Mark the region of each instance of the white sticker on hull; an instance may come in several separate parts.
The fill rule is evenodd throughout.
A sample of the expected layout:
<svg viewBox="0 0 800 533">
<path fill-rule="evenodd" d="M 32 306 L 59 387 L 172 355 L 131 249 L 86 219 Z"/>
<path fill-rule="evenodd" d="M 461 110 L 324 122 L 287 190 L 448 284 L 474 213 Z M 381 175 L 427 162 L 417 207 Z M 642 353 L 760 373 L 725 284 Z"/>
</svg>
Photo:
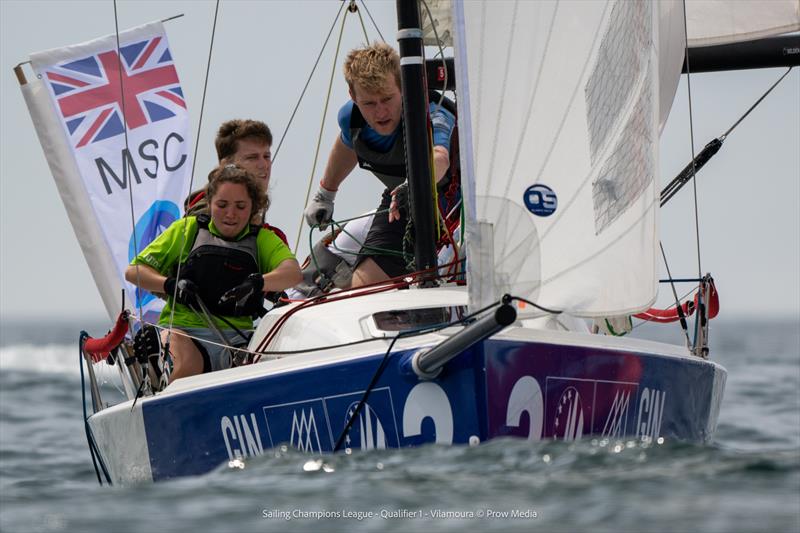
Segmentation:
<svg viewBox="0 0 800 533">
<path fill-rule="evenodd" d="M 370 407 L 368 403 L 365 403 L 358 416 L 358 420 L 352 426 L 357 430 L 357 434 L 352 429 L 348 433 L 345 439 L 345 445 L 348 447 L 360 446 L 360 450 L 387 449 L 387 440 L 386 433 L 379 417 L 375 411 Z M 359 402 L 353 402 L 349 407 L 344 423 L 345 427 L 354 415 Z"/>
<path fill-rule="evenodd" d="M 245 415 L 235 415 L 231 418 L 227 416 L 222 417 L 220 423 L 221 431 L 228 455 L 230 461 L 238 458 L 251 457 L 263 454 L 263 447 L 255 413 L 250 413 L 249 421 Z"/>
<path fill-rule="evenodd" d="M 583 403 L 580 395 L 578 391 L 575 387 L 568 387 L 562 394 L 559 400 L 553 428 L 554 439 L 567 441 L 579 440 L 582 436 L 584 427 L 584 420 Z"/>
<path fill-rule="evenodd" d="M 407 398 L 403 412 L 403 433 L 405 437 L 417 436 L 421 434 L 423 420 L 430 417 L 433 421 L 435 427 L 437 444 L 452 444 L 453 438 L 453 416 L 451 406 L 446 394 L 440 386 L 431 382 L 423 382 L 416 385 L 410 392 Z"/>
<path fill-rule="evenodd" d="M 532 376 L 523 376 L 514 385 L 509 397 L 506 419 L 506 427 L 519 427 L 522 414 L 527 412 L 529 420 L 529 431 L 527 439 L 533 441 L 541 440 L 544 412 L 543 396 L 539 383 Z"/>
<path fill-rule="evenodd" d="M 656 440 L 660 435 L 664 408 L 666 396 L 666 392 L 656 389 L 644 388 L 640 397 L 638 418 L 636 428 L 638 436 L 643 439 Z"/>
<path fill-rule="evenodd" d="M 296 409 L 293 414 L 290 438 L 290 444 L 297 449 L 305 452 L 318 453 L 322 453 L 322 448 L 313 409 L 309 409 L 308 414 L 305 409 L 300 409 L 298 413 Z"/>
<path fill-rule="evenodd" d="M 601 435 L 607 438 L 620 438 L 626 434 L 626 424 L 629 408 L 631 394 L 630 390 L 621 389 L 616 391 L 613 402 L 605 422 Z"/>
</svg>

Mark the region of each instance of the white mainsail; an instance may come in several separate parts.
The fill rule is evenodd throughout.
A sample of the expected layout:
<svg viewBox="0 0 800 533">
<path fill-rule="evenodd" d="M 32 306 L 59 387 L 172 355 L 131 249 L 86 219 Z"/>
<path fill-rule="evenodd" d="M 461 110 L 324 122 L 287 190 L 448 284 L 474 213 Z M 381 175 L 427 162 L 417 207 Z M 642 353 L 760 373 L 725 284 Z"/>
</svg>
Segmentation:
<svg viewBox="0 0 800 533">
<path fill-rule="evenodd" d="M 121 288 L 126 289 L 131 306 L 141 310 L 146 321 L 155 319 L 164 302 L 124 281 L 123 273 L 130 260 L 172 222 L 180 218 L 182 201 L 187 193 L 191 166 L 191 152 L 188 113 L 163 26 L 159 21 L 119 33 L 119 58 L 117 36 L 112 35 L 77 45 L 31 54 L 31 64 L 38 78 L 22 87 L 36 130 L 77 237 L 109 315 L 114 317 L 121 309 Z"/>
<path fill-rule="evenodd" d="M 688 46 L 693 47 L 716 45 L 757 39 L 800 30 L 800 0 L 741 0 L 737 1 L 727 0 L 686 0 L 686 24 L 688 36 Z"/>
<path fill-rule="evenodd" d="M 686 46 L 697 47 L 720 45 L 769 37 L 800 30 L 800 0 L 688 0 L 685 4 L 679 0 L 663 0 L 657 4 L 661 11 L 660 44 L 660 121 L 662 129 L 668 115 L 677 89 Z M 684 8 L 686 17 L 684 24 Z"/>
</svg>

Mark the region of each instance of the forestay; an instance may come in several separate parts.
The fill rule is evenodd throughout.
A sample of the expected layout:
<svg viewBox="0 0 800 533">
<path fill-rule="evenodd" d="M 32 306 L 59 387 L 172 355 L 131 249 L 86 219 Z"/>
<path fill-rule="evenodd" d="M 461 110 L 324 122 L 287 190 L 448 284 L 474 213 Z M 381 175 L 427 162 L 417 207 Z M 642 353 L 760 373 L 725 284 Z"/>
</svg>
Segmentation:
<svg viewBox="0 0 800 533">
<path fill-rule="evenodd" d="M 147 313 L 146 319 L 155 318 L 163 303 L 148 293 L 135 294 L 133 285 L 124 282 L 123 273 L 130 260 L 167 226 L 181 216 L 181 202 L 187 193 L 192 160 L 186 105 L 162 23 L 151 23 L 119 34 L 120 58 L 117 53 L 117 37 L 112 35 L 77 45 L 31 54 L 31 62 L 38 79 L 23 86 L 23 91 L 41 143 L 77 237 L 110 317 L 119 312 L 121 288 L 127 287 L 128 300 Z"/>
</svg>

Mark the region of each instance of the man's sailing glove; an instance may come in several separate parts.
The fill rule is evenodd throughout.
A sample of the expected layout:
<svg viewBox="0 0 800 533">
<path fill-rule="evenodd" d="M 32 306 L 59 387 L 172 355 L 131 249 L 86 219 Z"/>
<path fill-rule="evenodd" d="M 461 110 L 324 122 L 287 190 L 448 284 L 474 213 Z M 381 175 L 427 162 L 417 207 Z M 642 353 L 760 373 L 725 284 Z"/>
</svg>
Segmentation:
<svg viewBox="0 0 800 533">
<path fill-rule="evenodd" d="M 243 283 L 229 290 L 223 294 L 219 301 L 220 306 L 232 300 L 237 308 L 245 306 L 252 295 L 263 292 L 264 280 L 262 275 L 254 273 L 249 275 Z"/>
<path fill-rule="evenodd" d="M 310 226 L 319 225 L 320 230 L 325 230 L 332 218 L 334 206 L 334 200 L 336 195 L 336 191 L 329 191 L 321 185 L 319 189 L 307 206 L 305 212 L 306 221 Z"/>
<path fill-rule="evenodd" d="M 197 305 L 197 295 L 198 289 L 195 283 L 187 279 L 182 279 L 179 281 L 174 277 L 168 277 L 164 284 L 164 290 L 168 297 L 175 295 L 176 302 L 185 305 L 193 306 Z M 177 294 L 176 291 L 176 284 L 177 286 Z"/>
<path fill-rule="evenodd" d="M 409 194 L 408 183 L 404 181 L 404 183 L 395 188 L 392 192 L 392 198 L 390 203 L 389 222 L 399 220 L 401 215 L 400 210 L 402 210 L 407 213 L 408 207 Z"/>
</svg>

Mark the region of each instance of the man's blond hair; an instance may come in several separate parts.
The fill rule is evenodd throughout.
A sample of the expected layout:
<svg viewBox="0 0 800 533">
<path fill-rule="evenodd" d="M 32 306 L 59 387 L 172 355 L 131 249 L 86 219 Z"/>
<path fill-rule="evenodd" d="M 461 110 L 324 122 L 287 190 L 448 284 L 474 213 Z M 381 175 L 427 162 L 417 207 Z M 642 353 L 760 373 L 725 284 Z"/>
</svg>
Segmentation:
<svg viewBox="0 0 800 533">
<path fill-rule="evenodd" d="M 367 47 L 351 50 L 347 56 L 344 65 L 344 76 L 352 94 L 355 95 L 355 84 L 367 91 L 380 93 L 384 90 L 386 82 L 389 76 L 394 76 L 397 86 L 401 88 L 400 69 L 400 57 L 396 50 L 386 43 L 376 42 Z"/>
</svg>

